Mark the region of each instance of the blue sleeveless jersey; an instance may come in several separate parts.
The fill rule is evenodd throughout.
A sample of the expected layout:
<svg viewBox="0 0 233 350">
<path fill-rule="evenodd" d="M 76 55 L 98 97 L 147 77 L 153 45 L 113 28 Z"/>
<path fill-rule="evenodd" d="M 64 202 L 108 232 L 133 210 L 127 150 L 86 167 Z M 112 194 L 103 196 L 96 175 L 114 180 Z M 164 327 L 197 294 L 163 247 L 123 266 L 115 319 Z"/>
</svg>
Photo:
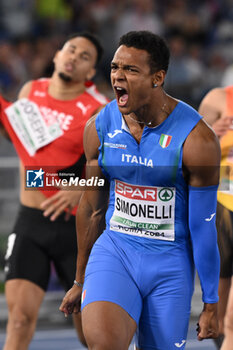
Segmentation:
<svg viewBox="0 0 233 350">
<path fill-rule="evenodd" d="M 145 127 L 139 144 L 131 134 L 118 108 L 116 99 L 105 107 L 96 118 L 96 128 L 101 144 L 99 148 L 99 165 L 110 183 L 110 196 L 108 209 L 106 215 L 106 230 L 112 234 L 115 234 L 139 248 L 143 247 L 153 250 L 166 250 L 178 245 L 180 247 L 190 245 L 190 239 L 188 223 L 188 187 L 183 177 L 182 168 L 182 150 L 185 139 L 201 118 L 195 109 L 180 101 L 170 115 L 159 125 L 153 128 Z"/>
</svg>

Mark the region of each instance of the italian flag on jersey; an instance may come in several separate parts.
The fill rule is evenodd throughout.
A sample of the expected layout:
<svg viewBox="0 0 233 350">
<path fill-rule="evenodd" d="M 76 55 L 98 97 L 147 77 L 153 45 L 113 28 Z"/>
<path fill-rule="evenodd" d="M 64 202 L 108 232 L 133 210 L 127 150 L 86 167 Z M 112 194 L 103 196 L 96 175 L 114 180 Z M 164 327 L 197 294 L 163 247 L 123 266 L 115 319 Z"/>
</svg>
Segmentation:
<svg viewBox="0 0 233 350">
<path fill-rule="evenodd" d="M 169 143 L 170 144 L 172 137 L 173 136 L 162 134 L 161 134 L 160 138 L 159 143 L 162 148 L 164 148 L 168 147 Z"/>
</svg>

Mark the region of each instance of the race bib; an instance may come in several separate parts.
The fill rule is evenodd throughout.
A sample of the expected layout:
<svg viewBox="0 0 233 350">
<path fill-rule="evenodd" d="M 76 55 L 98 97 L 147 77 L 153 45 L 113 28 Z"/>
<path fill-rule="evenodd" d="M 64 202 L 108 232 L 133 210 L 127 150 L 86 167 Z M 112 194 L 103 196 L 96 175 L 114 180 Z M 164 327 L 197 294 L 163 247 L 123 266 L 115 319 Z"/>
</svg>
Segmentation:
<svg viewBox="0 0 233 350">
<path fill-rule="evenodd" d="M 222 192 L 223 192 L 232 196 L 233 194 L 233 147 L 231 147 L 228 151 L 228 153 L 222 164 L 220 168 L 220 180 L 219 191 Z"/>
<path fill-rule="evenodd" d="M 233 167 L 227 166 L 223 166 L 220 173 L 220 178 L 219 191 L 227 194 L 233 196 Z"/>
<path fill-rule="evenodd" d="M 114 211 L 110 223 L 110 228 L 111 230 L 137 236 L 170 241 L 174 241 L 175 237 L 174 229 L 175 215 L 175 195 L 176 191 L 174 187 L 138 186 L 115 180 L 115 196 Z"/>
<path fill-rule="evenodd" d="M 6 114 L 11 125 L 16 134 L 26 150 L 30 156 L 34 155 L 38 149 L 50 143 L 63 134 L 63 132 L 57 120 L 51 125 L 48 126 L 45 122 L 41 114 L 37 105 L 33 102 L 25 98 L 24 98 L 17 101 L 5 110 Z"/>
</svg>

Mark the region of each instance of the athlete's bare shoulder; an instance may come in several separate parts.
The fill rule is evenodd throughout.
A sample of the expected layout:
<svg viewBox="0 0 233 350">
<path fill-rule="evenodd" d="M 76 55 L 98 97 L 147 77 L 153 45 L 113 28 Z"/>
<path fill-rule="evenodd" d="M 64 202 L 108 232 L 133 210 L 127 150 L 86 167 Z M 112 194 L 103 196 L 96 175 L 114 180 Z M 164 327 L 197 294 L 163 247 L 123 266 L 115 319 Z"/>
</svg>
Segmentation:
<svg viewBox="0 0 233 350">
<path fill-rule="evenodd" d="M 24 84 L 20 91 L 18 95 L 18 99 L 25 98 L 27 98 L 30 92 L 32 85 L 32 81 L 28 81 L 28 82 Z"/>
<path fill-rule="evenodd" d="M 218 87 L 211 90 L 207 93 L 203 99 L 201 104 L 200 107 L 205 104 L 212 104 L 217 107 L 219 106 L 219 105 L 225 97 L 226 96 L 226 92 L 225 88 Z"/>
<path fill-rule="evenodd" d="M 200 120 L 188 136 L 184 144 L 183 151 L 183 164 L 191 176 L 189 183 L 194 186 L 204 186 L 213 185 L 218 183 L 218 177 L 219 167 L 221 156 L 220 145 L 217 136 L 204 120 Z"/>
<path fill-rule="evenodd" d="M 218 119 L 222 117 L 226 108 L 226 92 L 225 88 L 215 88 L 211 90 L 210 90 L 207 94 L 203 99 L 200 105 L 199 109 L 199 113 L 204 117 L 207 122 L 211 125 Z"/>
<path fill-rule="evenodd" d="M 98 114 L 96 114 L 93 116 L 87 121 L 84 132 L 84 149 L 87 160 L 88 161 L 90 161 L 92 159 L 98 159 L 98 149 L 100 145 L 100 141 L 97 133 L 96 126 L 95 122 Z"/>
<path fill-rule="evenodd" d="M 183 153 L 183 159 L 185 162 L 185 164 L 196 165 L 216 165 L 220 159 L 220 147 L 218 139 L 216 135 L 204 120 L 200 120 L 190 133 L 187 138 L 184 144 Z"/>
</svg>

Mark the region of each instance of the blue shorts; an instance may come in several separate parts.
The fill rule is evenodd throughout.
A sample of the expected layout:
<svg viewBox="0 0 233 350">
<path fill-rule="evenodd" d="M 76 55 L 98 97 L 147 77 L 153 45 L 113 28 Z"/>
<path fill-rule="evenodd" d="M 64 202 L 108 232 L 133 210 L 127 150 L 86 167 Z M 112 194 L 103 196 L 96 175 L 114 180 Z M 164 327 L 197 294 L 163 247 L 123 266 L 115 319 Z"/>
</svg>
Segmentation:
<svg viewBox="0 0 233 350">
<path fill-rule="evenodd" d="M 105 231 L 96 242 L 91 253 L 86 270 L 83 292 L 82 309 L 88 304 L 97 301 L 108 301 L 120 305 L 136 322 L 138 326 L 136 337 L 138 347 L 144 350 L 184 349 L 187 335 L 194 284 L 194 271 L 192 259 L 185 249 L 175 247 L 166 251 L 153 251 L 135 246 L 121 238 L 121 234 Z"/>
</svg>

